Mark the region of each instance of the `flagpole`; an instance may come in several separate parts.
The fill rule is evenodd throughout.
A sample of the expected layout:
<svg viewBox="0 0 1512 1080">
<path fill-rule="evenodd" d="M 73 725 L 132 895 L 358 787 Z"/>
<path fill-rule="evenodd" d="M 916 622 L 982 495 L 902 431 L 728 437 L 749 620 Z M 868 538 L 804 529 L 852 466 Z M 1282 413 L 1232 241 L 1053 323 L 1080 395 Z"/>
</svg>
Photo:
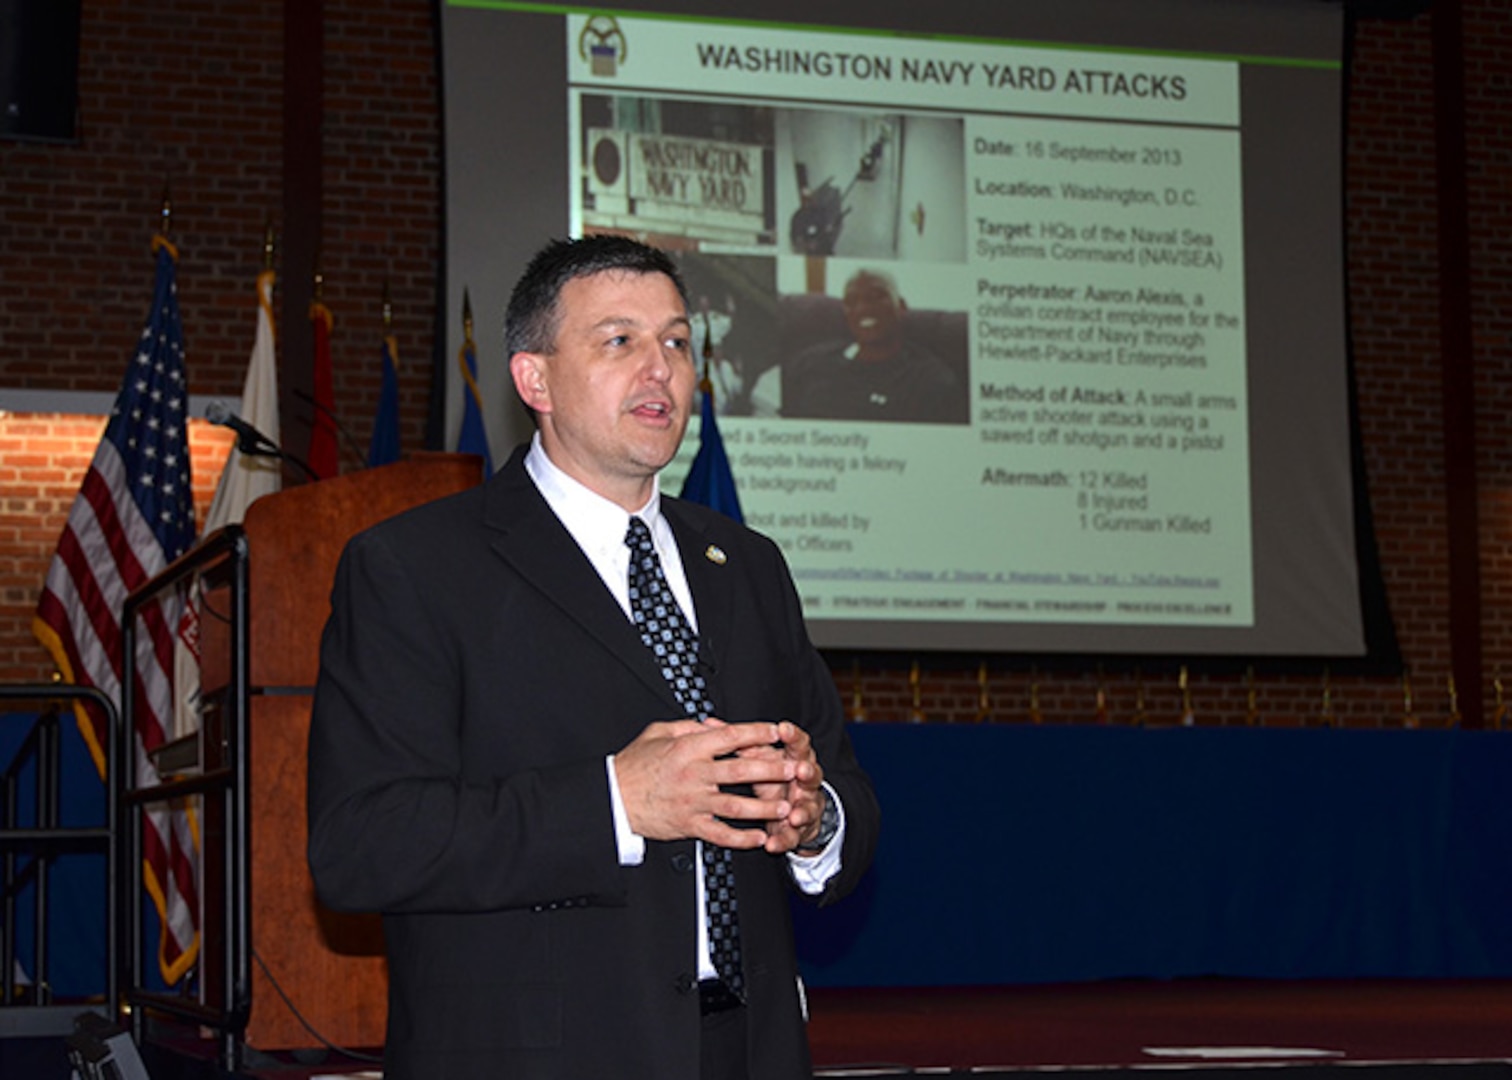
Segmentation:
<svg viewBox="0 0 1512 1080">
<path fill-rule="evenodd" d="M 679 494 L 681 498 L 704 505 L 743 523 L 744 519 L 734 478 L 718 427 L 712 379 L 712 363 L 715 353 L 707 309 L 704 309 L 705 337 L 702 350 L 703 374 L 700 383 L 700 413 L 699 448 L 690 466 Z"/>
<path fill-rule="evenodd" d="M 282 440 L 279 410 L 279 388 L 276 351 L 276 329 L 271 302 L 277 279 L 273 268 L 275 237 L 272 220 L 267 218 L 263 244 L 264 267 L 255 284 L 256 301 L 254 335 L 241 397 L 240 419 L 261 436 L 266 450 L 280 448 Z M 278 449 L 278 453 L 247 453 L 239 446 L 234 446 L 227 457 L 206 518 L 206 533 L 228 524 L 241 523 L 249 505 L 262 495 L 282 489 L 282 461 L 291 461 L 310 476 L 310 471 L 303 461 Z"/>
<path fill-rule="evenodd" d="M 302 388 L 294 387 L 294 396 L 312 405 L 313 413 L 310 418 L 308 448 L 305 456 L 311 471 L 318 478 L 329 478 L 340 474 L 340 464 L 337 435 L 343 429 L 334 412 L 334 399 L 331 342 L 335 319 L 323 299 L 324 276 L 318 248 L 312 286 L 312 296 L 308 316 L 311 322 L 313 345 L 312 392 L 306 393 Z"/>
<path fill-rule="evenodd" d="M 463 382 L 463 409 L 457 444 L 458 452 L 476 454 L 482 457 L 485 479 L 492 476 L 493 466 L 483 414 L 483 403 L 476 370 L 476 345 L 473 333 L 473 320 L 469 290 L 464 286 L 462 317 L 464 341 L 458 358 Z"/>
<path fill-rule="evenodd" d="M 128 755 L 117 763 L 140 783 L 155 781 L 156 769 L 145 749 L 164 743 L 174 717 L 174 632 L 180 623 L 180 597 L 157 601 L 142 623 L 144 647 L 127 652 L 122 598 L 184 553 L 194 542 L 195 520 L 187 422 L 187 383 L 176 286 L 177 252 L 167 238 L 171 204 L 165 192 L 158 231 L 151 240 L 155 269 L 152 301 L 126 363 L 113 408 L 64 525 L 33 617 L 33 631 L 69 683 L 94 687 L 117 702 L 132 705 L 117 733 L 109 732 L 104 718 L 86 709 L 79 717 L 80 731 L 98 767 L 106 770 L 113 736 L 126 745 Z M 165 983 L 175 984 L 196 961 L 199 943 L 195 837 L 186 814 L 164 807 L 147 810 L 138 851 L 148 862 L 145 873 L 159 916 L 159 966 Z"/>
<path fill-rule="evenodd" d="M 397 341 L 393 334 L 393 316 L 389 279 L 384 277 L 381 305 L 382 328 L 380 358 L 381 363 L 379 400 L 375 413 L 366 461 L 368 468 L 397 462 L 400 458 L 400 439 L 398 413 L 398 354 Z"/>
</svg>

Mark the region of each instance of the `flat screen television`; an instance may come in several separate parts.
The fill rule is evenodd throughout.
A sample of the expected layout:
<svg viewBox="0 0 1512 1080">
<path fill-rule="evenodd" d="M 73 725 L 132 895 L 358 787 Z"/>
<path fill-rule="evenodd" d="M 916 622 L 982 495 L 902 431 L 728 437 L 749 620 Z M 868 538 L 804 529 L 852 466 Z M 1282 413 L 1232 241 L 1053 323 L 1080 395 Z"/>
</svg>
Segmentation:
<svg viewBox="0 0 1512 1080">
<path fill-rule="evenodd" d="M 0 0 L 0 138 L 72 141 L 77 133 L 79 51 L 81 0 Z"/>
</svg>

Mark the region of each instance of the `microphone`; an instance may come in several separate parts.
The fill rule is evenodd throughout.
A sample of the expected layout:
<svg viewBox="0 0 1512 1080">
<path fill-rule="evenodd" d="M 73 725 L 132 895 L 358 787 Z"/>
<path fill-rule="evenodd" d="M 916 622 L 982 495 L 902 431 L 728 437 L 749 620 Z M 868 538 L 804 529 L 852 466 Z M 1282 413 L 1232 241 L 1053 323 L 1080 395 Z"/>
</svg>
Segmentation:
<svg viewBox="0 0 1512 1080">
<path fill-rule="evenodd" d="M 207 405 L 204 418 L 216 425 L 227 427 L 237 434 L 236 448 L 242 453 L 252 456 L 265 456 L 282 457 L 282 451 L 273 441 L 238 416 L 221 400 L 214 400 Z"/>
<path fill-rule="evenodd" d="M 354 455 L 359 466 L 366 467 L 366 455 L 351 433 L 336 415 L 312 396 L 299 388 L 295 388 L 291 391 L 295 397 L 313 407 L 317 415 L 327 418 L 343 438 L 347 449 Z"/>
<path fill-rule="evenodd" d="M 214 424 L 229 428 L 237 434 L 236 449 L 246 456 L 271 457 L 297 465 L 311 481 L 317 481 L 321 478 L 315 474 L 308 464 L 299 458 L 282 450 L 277 444 L 253 426 L 238 416 L 220 400 L 214 400 L 207 405 L 204 418 Z"/>
</svg>

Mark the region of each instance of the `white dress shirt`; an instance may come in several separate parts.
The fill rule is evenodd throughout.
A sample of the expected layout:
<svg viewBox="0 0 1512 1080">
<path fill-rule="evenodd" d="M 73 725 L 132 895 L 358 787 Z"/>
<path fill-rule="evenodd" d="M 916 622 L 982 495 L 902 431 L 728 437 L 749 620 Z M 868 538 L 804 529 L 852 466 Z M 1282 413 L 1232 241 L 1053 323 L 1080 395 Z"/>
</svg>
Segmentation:
<svg viewBox="0 0 1512 1080">
<path fill-rule="evenodd" d="M 537 432 L 525 460 L 525 469 L 549 506 L 579 546 L 629 619 L 633 620 L 628 583 L 630 551 L 625 542 L 630 517 L 623 508 L 587 488 L 557 467 L 547 456 Z M 670 589 L 693 630 L 697 632 L 697 615 L 673 532 L 660 509 L 659 486 L 654 478 L 650 501 L 635 514 L 647 524 Z M 788 856 L 790 872 L 801 891 L 812 895 L 821 892 L 826 882 L 839 870 L 844 828 L 844 811 L 836 793 L 825 784 L 826 791 L 840 813 L 840 828 L 826 849 L 814 857 Z M 611 756 L 605 759 L 621 865 L 638 866 L 644 860 L 645 840 L 630 828 Z M 698 944 L 701 978 L 716 975 L 709 957 L 704 919 L 699 919 Z M 704 904 L 703 862 L 701 857 L 695 860 L 700 911 Z"/>
</svg>

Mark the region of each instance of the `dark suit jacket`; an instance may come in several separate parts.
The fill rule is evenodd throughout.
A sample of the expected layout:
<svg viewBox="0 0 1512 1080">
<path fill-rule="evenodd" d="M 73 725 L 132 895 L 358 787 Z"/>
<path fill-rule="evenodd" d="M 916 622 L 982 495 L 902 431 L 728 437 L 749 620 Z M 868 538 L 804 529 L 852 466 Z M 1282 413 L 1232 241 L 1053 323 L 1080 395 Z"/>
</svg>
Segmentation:
<svg viewBox="0 0 1512 1080">
<path fill-rule="evenodd" d="M 497 477 L 476 489 L 415 509 L 353 538 L 338 569 L 322 650 L 309 749 L 309 857 L 319 895 L 333 909 L 382 911 L 391 978 L 386 1074 L 390 1080 L 442 1080 L 488 1076 L 692 1080 L 699 1074 L 694 843 L 649 842 L 643 866 L 623 868 L 618 862 L 604 759 L 631 741 L 647 723 L 684 715 L 629 620 L 529 479 L 519 450 Z M 771 541 L 699 506 L 663 499 L 692 590 L 717 713 L 728 721 L 790 718 L 807 730 L 848 818 L 843 870 L 819 897 L 822 904 L 849 892 L 870 861 L 878 826 L 878 805 L 851 749 L 831 675 L 809 642 L 785 564 Z M 741 851 L 735 857 L 747 982 L 752 1080 L 793 1080 L 810 1074 L 788 905 L 786 857 Z M 705 555 L 712 544 L 726 553 L 722 564 Z"/>
</svg>

